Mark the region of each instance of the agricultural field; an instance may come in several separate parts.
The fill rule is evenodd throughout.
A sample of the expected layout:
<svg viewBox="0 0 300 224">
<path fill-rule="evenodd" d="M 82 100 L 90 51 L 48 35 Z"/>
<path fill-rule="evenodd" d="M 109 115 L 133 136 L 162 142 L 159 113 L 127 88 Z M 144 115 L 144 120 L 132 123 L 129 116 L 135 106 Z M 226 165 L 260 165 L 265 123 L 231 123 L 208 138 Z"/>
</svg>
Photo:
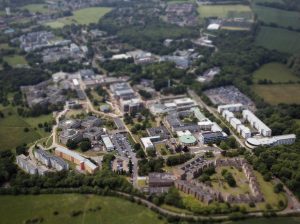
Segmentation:
<svg viewBox="0 0 300 224">
<path fill-rule="evenodd" d="M 50 135 L 42 129 L 37 128 L 39 122 L 40 123 L 49 122 L 53 119 L 51 115 L 44 115 L 39 117 L 33 118 L 25 118 L 18 116 L 14 108 L 9 107 L 5 108 L 0 108 L 0 110 L 4 113 L 5 117 L 0 119 L 0 150 L 9 149 L 13 149 L 18 146 L 27 143 L 25 144 L 31 143 L 41 138 Z M 27 133 L 23 130 L 28 127 L 29 131 Z"/>
<path fill-rule="evenodd" d="M 300 53 L 300 33 L 283 29 L 278 28 L 266 27 L 262 26 L 257 36 L 256 35 L 255 43 L 260 46 L 273 50 L 277 50 L 286 53 L 294 54 L 296 53 Z"/>
<path fill-rule="evenodd" d="M 260 68 L 254 72 L 253 76 L 253 80 L 256 84 L 259 80 L 269 80 L 273 82 L 274 83 L 286 83 L 291 81 L 294 82 L 300 81 L 300 78 L 298 77 L 289 70 L 284 64 L 276 63 L 270 63 L 264 65 Z"/>
<path fill-rule="evenodd" d="M 218 17 L 219 18 L 228 18 L 239 17 L 252 18 L 252 11 L 250 7 L 246 5 L 203 5 L 198 7 L 198 11 L 200 18 Z"/>
<path fill-rule="evenodd" d="M 66 25 L 69 25 L 73 23 L 84 25 L 90 24 L 91 23 L 95 23 L 106 14 L 112 10 L 112 8 L 104 7 L 90 7 L 92 8 L 87 8 L 78 10 L 73 12 L 74 15 L 69 17 L 60 18 L 55 21 L 44 24 L 54 28 L 61 28 Z"/>
<path fill-rule="evenodd" d="M 19 55 L 14 55 L 12 56 L 6 56 L 4 57 L 4 61 L 6 61 L 10 66 L 15 67 L 19 65 L 27 65 L 27 61 L 26 60 L 23 56 Z"/>
<path fill-rule="evenodd" d="M 27 9 L 29 12 L 34 13 L 39 13 L 44 14 L 48 12 L 48 8 L 46 4 L 28 4 L 30 5 L 26 5 L 21 8 L 22 9 Z"/>
<path fill-rule="evenodd" d="M 257 5 L 253 5 L 253 11 L 257 14 L 258 18 L 258 20 L 268 24 L 273 23 L 283 27 L 292 27 L 298 29 L 300 28 L 300 13 L 298 12 L 289 11 L 283 10 L 267 7 L 265 7 Z"/>
<path fill-rule="evenodd" d="M 264 100 L 272 105 L 276 105 L 280 103 L 284 103 L 291 104 L 295 103 L 296 104 L 300 104 L 300 84 L 274 84 L 270 85 L 253 85 L 252 88 L 255 93 L 259 96 L 263 98 Z"/>
<path fill-rule="evenodd" d="M 119 198 L 89 195 L 69 194 L 63 194 L 59 195 L 17 196 L 0 196 L 1 203 L 0 208 L 1 223 L 5 224 L 28 223 L 28 220 L 36 218 L 42 218 L 44 224 L 60 223 L 69 224 L 88 224 L 92 223 L 111 224 L 127 223 L 134 224 L 150 224 L 154 223 L 158 224 L 162 224 L 165 222 L 158 219 L 155 213 L 144 207 Z M 29 222 L 32 223 L 41 223 L 39 222 Z"/>
</svg>

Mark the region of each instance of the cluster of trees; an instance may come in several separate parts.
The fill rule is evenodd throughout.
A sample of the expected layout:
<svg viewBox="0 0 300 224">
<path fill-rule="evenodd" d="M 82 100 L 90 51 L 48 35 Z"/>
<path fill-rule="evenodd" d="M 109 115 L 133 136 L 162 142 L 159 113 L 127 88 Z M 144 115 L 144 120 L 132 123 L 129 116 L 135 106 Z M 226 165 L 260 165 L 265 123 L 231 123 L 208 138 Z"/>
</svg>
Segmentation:
<svg viewBox="0 0 300 224">
<path fill-rule="evenodd" d="M 78 143 L 74 141 L 69 139 L 66 144 L 67 147 L 71 149 L 76 149 L 79 145 L 80 150 L 83 152 L 85 152 L 89 150 L 90 148 L 91 150 L 91 141 L 88 139 L 84 139 Z"/>
<path fill-rule="evenodd" d="M 225 169 L 223 169 L 221 173 L 225 180 L 228 184 L 230 187 L 236 187 L 236 182 L 232 174 L 232 173 Z"/>
<path fill-rule="evenodd" d="M 285 0 L 281 1 L 273 1 L 269 2 L 269 1 L 262 2 L 258 2 L 255 4 L 267 7 L 269 7 L 283 10 L 294 11 L 300 11 L 300 6 L 299 1 L 295 0 Z"/>
<path fill-rule="evenodd" d="M 15 158 L 14 154 L 11 151 L 7 150 L 3 150 L 5 151 L 0 151 L 0 185 L 1 185 L 9 181 L 10 179 L 14 177 L 17 171 L 17 168 L 15 164 L 14 163 Z"/>
<path fill-rule="evenodd" d="M 138 174 L 141 176 L 145 176 L 149 174 L 151 172 L 163 172 L 162 168 L 163 168 L 165 162 L 163 158 L 154 159 L 152 158 L 150 159 L 142 159 L 138 161 L 138 168 L 139 166 Z"/>
<path fill-rule="evenodd" d="M 268 148 L 261 147 L 254 150 L 254 154 L 247 154 L 246 159 L 253 165 L 254 169 L 258 170 L 259 172 L 263 174 L 265 180 L 270 180 L 274 176 L 278 178 L 291 190 L 300 198 L 300 168 L 299 164 L 300 160 L 299 143 L 294 144 L 296 145 L 288 146 L 279 146 Z M 281 187 L 277 187 L 277 191 L 280 191 Z"/>
<path fill-rule="evenodd" d="M 185 163 L 187 161 L 193 158 L 193 155 L 189 153 L 185 153 L 187 154 L 182 154 L 170 156 L 167 158 L 166 163 L 167 166 L 174 166 Z"/>
</svg>

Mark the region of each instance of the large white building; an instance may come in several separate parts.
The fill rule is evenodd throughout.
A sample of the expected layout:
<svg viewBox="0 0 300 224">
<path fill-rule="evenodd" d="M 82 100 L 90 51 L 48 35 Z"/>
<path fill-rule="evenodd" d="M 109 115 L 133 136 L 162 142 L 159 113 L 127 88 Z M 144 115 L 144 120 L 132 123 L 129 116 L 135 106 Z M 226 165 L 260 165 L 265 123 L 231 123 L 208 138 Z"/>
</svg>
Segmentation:
<svg viewBox="0 0 300 224">
<path fill-rule="evenodd" d="M 270 137 L 272 134 L 272 132 L 270 128 L 266 125 L 255 115 L 249 110 L 243 110 L 242 115 L 243 113 L 243 118 L 248 121 L 253 128 L 257 129 L 262 136 Z"/>
<path fill-rule="evenodd" d="M 34 151 L 34 155 L 38 161 L 39 161 L 48 167 L 53 168 L 59 171 L 64 170 L 68 170 L 69 168 L 69 166 L 67 162 L 66 162 L 61 158 L 55 156 L 41 149 L 37 149 Z"/>
<path fill-rule="evenodd" d="M 234 114 L 231 112 L 227 110 L 223 110 L 222 112 L 222 116 L 226 119 L 226 121 L 230 122 L 231 119 L 234 118 Z"/>
<path fill-rule="evenodd" d="M 234 117 L 234 119 L 233 117 L 230 121 L 231 126 L 236 130 L 238 129 L 238 126 L 242 124 L 240 120 Z"/>
<path fill-rule="evenodd" d="M 47 171 L 46 167 L 38 166 L 28 157 L 27 157 L 23 154 L 16 156 L 16 162 L 19 167 L 24 171 L 29 174 L 36 175 L 34 174 L 44 175 L 48 170 Z"/>
<path fill-rule="evenodd" d="M 218 106 L 218 112 L 221 114 L 223 110 L 227 110 L 233 112 L 237 112 L 242 110 L 244 106 L 243 105 L 239 103 L 240 104 L 232 104 L 222 105 Z"/>
<path fill-rule="evenodd" d="M 251 137 L 251 133 L 252 134 L 250 129 L 247 127 L 243 125 L 239 125 L 237 129 L 237 131 L 242 137 L 246 139 Z"/>
<path fill-rule="evenodd" d="M 246 146 L 252 149 L 253 149 L 260 146 L 269 146 L 286 145 L 290 145 L 294 143 L 296 139 L 296 135 L 294 134 L 287 134 L 289 135 L 284 135 L 269 137 L 258 138 L 252 137 L 254 138 L 248 138 L 246 142 Z"/>
<path fill-rule="evenodd" d="M 153 136 L 149 137 L 145 137 L 140 139 L 145 150 L 152 149 L 154 149 L 154 142 L 156 142 L 160 140 L 160 136 Z"/>
</svg>

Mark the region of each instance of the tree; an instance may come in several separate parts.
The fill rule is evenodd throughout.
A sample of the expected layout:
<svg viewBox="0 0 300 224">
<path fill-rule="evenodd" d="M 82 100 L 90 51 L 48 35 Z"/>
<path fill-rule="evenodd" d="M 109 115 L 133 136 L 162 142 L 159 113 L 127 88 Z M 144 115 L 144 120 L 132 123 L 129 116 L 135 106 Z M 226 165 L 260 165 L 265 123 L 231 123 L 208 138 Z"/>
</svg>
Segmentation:
<svg viewBox="0 0 300 224">
<path fill-rule="evenodd" d="M 283 184 L 281 183 L 277 183 L 274 187 L 274 191 L 275 193 L 279 193 L 283 191 L 284 187 L 283 189 Z"/>
<path fill-rule="evenodd" d="M 178 207 L 183 207 L 182 198 L 180 196 L 179 192 L 176 188 L 172 187 L 171 187 L 165 197 L 164 201 L 166 204 L 171 205 Z"/>
<path fill-rule="evenodd" d="M 71 149 L 75 149 L 77 147 L 77 143 L 74 141 L 70 139 L 67 141 L 67 142 L 66 146 Z"/>
<path fill-rule="evenodd" d="M 133 164 L 131 159 L 130 158 L 128 165 L 130 175 L 131 174 L 133 173 Z"/>
<path fill-rule="evenodd" d="M 90 148 L 91 150 L 91 144 L 90 140 L 85 140 L 80 143 L 80 147 L 81 151 L 83 151 L 84 152 L 89 150 Z"/>
<path fill-rule="evenodd" d="M 26 155 L 27 153 L 27 149 L 26 145 L 20 145 L 22 146 L 17 146 L 16 149 L 16 153 L 17 155 L 24 154 Z"/>
</svg>

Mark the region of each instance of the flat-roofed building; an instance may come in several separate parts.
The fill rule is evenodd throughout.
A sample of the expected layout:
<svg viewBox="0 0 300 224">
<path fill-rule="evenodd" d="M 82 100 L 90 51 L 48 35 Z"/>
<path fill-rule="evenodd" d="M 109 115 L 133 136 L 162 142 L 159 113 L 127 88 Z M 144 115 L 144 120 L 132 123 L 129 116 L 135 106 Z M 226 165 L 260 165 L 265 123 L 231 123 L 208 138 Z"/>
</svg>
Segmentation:
<svg viewBox="0 0 300 224">
<path fill-rule="evenodd" d="M 102 121 L 98 118 L 94 116 L 88 116 L 81 122 L 81 126 L 86 128 L 97 127 L 101 125 L 102 123 Z"/>
<path fill-rule="evenodd" d="M 121 83 L 115 83 L 110 85 L 110 89 L 112 92 L 115 98 L 119 99 L 128 100 L 134 98 L 135 98 L 135 93 L 134 91 L 128 83 L 124 82 L 119 82 Z"/>
<path fill-rule="evenodd" d="M 174 185 L 174 180 L 175 182 L 176 178 L 173 174 L 169 173 L 159 173 L 155 172 L 153 173 L 149 173 L 149 187 L 170 187 Z"/>
<path fill-rule="evenodd" d="M 237 129 L 237 131 L 242 137 L 246 139 L 251 137 L 252 134 L 250 129 L 247 127 L 243 125 L 239 125 Z"/>
<path fill-rule="evenodd" d="M 154 142 L 156 142 L 160 140 L 160 136 L 153 136 L 149 137 L 145 137 L 140 139 L 145 150 L 152 149 L 156 148 L 154 146 Z"/>
<path fill-rule="evenodd" d="M 260 146 L 266 146 L 266 147 L 270 146 L 285 145 L 289 145 L 294 144 L 296 139 L 296 135 L 294 134 L 289 134 L 285 135 L 282 135 L 270 137 L 261 137 L 263 138 L 256 137 L 248 138 L 245 143 L 246 143 L 246 146 L 252 149 L 253 149 Z"/>
<path fill-rule="evenodd" d="M 67 144 L 68 141 L 72 141 L 76 143 L 80 142 L 83 138 L 83 137 L 82 133 L 78 130 L 72 129 L 65 129 L 67 130 L 63 130 L 59 135 L 59 139 L 62 144 Z"/>
<path fill-rule="evenodd" d="M 272 132 L 270 128 L 265 124 L 254 114 L 249 110 L 243 110 L 242 115 L 243 113 L 243 118 L 249 122 L 252 127 L 258 130 L 260 134 L 264 136 L 269 137 L 272 135 Z"/>
<path fill-rule="evenodd" d="M 107 151 L 111 151 L 115 149 L 115 148 L 109 136 L 107 135 L 102 135 L 101 137 L 104 145 Z"/>
<path fill-rule="evenodd" d="M 67 162 L 66 162 L 61 158 L 55 156 L 39 148 L 34 151 L 34 155 L 38 161 L 39 161 L 45 165 L 50 168 L 53 168 L 59 171 L 64 170 L 68 170 L 69 168 L 69 166 Z"/>
<path fill-rule="evenodd" d="M 62 129 L 75 129 L 80 128 L 81 124 L 81 121 L 80 120 L 70 119 L 66 119 L 68 120 L 64 120 L 58 123 L 60 124 L 58 126 Z"/>
<path fill-rule="evenodd" d="M 231 119 L 234 118 L 234 114 L 231 112 L 227 110 L 223 110 L 222 112 L 222 116 L 226 119 L 226 121 L 230 122 Z"/>
<path fill-rule="evenodd" d="M 129 114 L 135 113 L 139 111 L 143 108 L 143 104 L 141 100 L 138 98 L 131 98 L 133 99 L 125 100 L 121 99 L 120 102 L 120 107 L 122 111 L 122 112 L 127 113 L 131 113 Z"/>
<path fill-rule="evenodd" d="M 240 120 L 234 117 L 234 119 L 233 117 L 230 121 L 230 125 L 236 130 L 237 130 L 238 126 L 242 124 Z"/>
<path fill-rule="evenodd" d="M 72 162 L 79 166 L 79 169 L 83 171 L 87 171 L 89 173 L 94 173 L 97 169 L 98 171 L 98 166 L 91 162 L 89 159 L 85 158 L 76 152 L 63 147 L 57 147 L 55 150 L 55 155 L 56 155 L 64 159 Z"/>
<path fill-rule="evenodd" d="M 202 132 L 204 133 L 200 133 L 199 137 L 199 141 L 203 144 L 206 144 L 217 143 L 223 140 L 226 140 L 227 139 L 227 135 L 225 133 L 221 132 Z"/>
<path fill-rule="evenodd" d="M 244 106 L 242 104 L 238 103 L 239 104 L 232 104 L 222 105 L 218 106 L 218 112 L 221 114 L 223 110 L 227 110 L 231 112 L 238 112 L 242 110 Z"/>
</svg>

